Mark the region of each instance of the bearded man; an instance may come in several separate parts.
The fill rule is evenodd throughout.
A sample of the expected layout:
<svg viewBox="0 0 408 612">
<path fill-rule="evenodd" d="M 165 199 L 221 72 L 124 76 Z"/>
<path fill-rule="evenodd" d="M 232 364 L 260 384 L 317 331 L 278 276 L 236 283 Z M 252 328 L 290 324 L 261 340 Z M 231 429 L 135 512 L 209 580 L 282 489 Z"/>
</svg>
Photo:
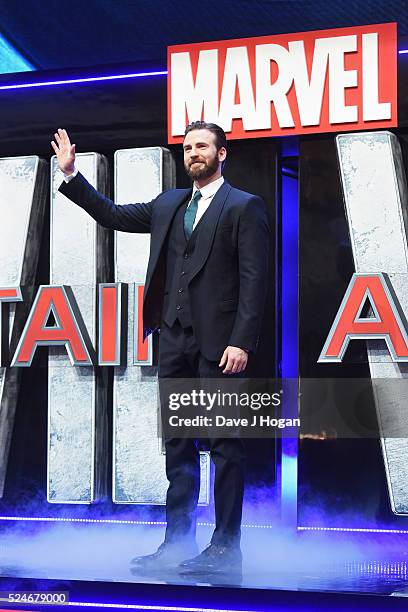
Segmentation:
<svg viewBox="0 0 408 612">
<path fill-rule="evenodd" d="M 270 235 L 265 205 L 261 198 L 232 187 L 223 178 L 222 171 L 227 154 L 227 143 L 224 131 L 213 123 L 197 121 L 186 127 L 183 145 L 185 170 L 193 182 L 192 189 L 170 189 L 148 203 L 117 205 L 96 191 L 75 168 L 75 145 L 71 145 L 67 132 L 59 128 L 52 145 L 65 178 L 59 191 L 84 209 L 102 226 L 119 231 L 151 233 L 151 247 L 144 292 L 143 319 L 145 336 L 160 327 L 158 378 L 218 378 L 243 375 L 249 358 L 257 349 L 266 297 Z M 166 532 L 164 541 L 155 553 L 134 559 L 135 566 L 147 570 L 178 565 L 183 573 L 239 571 L 241 567 L 240 533 L 244 487 L 245 451 L 242 439 L 213 437 L 209 441 L 211 458 L 215 465 L 214 497 L 216 526 L 209 546 L 199 556 L 195 538 L 200 469 L 197 441 L 190 438 L 169 438 L 165 440 L 166 472 L 169 483 L 166 501 Z"/>
</svg>

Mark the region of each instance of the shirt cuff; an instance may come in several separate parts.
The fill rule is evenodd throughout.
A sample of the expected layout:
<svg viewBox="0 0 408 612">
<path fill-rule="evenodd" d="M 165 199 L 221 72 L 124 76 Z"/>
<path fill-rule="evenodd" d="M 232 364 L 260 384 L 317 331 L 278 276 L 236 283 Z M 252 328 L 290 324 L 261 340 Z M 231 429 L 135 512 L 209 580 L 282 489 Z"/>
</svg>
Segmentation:
<svg viewBox="0 0 408 612">
<path fill-rule="evenodd" d="M 67 184 L 68 183 L 78 174 L 78 169 L 75 169 L 73 173 L 72 174 L 66 175 L 64 173 L 64 180 Z"/>
<path fill-rule="evenodd" d="M 237 348 L 239 348 L 244 351 L 248 354 L 250 353 L 250 350 L 248 348 L 241 346 L 233 345 Z"/>
</svg>

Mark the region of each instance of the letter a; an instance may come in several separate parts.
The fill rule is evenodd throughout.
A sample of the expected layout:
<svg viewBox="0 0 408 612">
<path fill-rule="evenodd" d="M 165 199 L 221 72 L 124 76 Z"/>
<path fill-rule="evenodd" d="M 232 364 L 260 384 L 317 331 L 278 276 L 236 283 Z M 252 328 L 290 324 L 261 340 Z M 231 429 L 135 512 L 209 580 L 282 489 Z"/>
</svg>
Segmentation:
<svg viewBox="0 0 408 612">
<path fill-rule="evenodd" d="M 90 342 L 72 293 L 68 286 L 40 286 L 32 308 L 18 345 L 11 366 L 27 367 L 31 365 L 37 346 L 42 345 L 50 346 L 61 345 L 66 347 L 72 365 L 92 365 Z M 47 325 L 51 312 L 55 319 L 57 325 Z"/>
<path fill-rule="evenodd" d="M 351 339 L 381 339 L 385 341 L 393 361 L 408 362 L 408 337 L 398 308 L 398 304 L 391 292 L 386 274 L 361 274 L 355 273 L 352 278 L 319 358 L 318 362 L 341 362 Z M 369 301 L 374 315 L 365 318 L 361 317 L 361 313 L 367 300 Z"/>
</svg>

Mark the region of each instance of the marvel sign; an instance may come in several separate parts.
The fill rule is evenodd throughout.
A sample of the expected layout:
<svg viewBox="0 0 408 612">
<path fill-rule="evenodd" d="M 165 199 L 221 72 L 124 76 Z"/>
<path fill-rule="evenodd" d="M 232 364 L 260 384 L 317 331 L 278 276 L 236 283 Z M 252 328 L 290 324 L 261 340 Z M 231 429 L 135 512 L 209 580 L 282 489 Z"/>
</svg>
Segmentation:
<svg viewBox="0 0 408 612">
<path fill-rule="evenodd" d="M 173 46 L 168 48 L 168 143 L 181 143 L 185 128 L 189 122 L 202 119 L 221 125 L 230 138 L 250 138 L 390 127 L 397 125 L 397 52 L 396 23 L 389 23 L 337 29 Z"/>
</svg>

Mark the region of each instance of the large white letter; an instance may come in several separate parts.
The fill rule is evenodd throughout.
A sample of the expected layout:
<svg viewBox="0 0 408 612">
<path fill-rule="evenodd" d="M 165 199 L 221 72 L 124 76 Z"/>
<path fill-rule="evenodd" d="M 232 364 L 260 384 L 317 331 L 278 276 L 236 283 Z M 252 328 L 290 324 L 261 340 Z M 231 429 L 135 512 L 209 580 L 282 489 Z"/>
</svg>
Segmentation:
<svg viewBox="0 0 408 612">
<path fill-rule="evenodd" d="M 2 349 L 6 354 L 2 356 L 8 364 L 9 348 L 14 349 L 23 328 L 32 299 L 39 257 L 45 211 L 47 187 L 47 163 L 36 156 L 18 157 L 0 159 L 0 209 L 1 213 L 0 234 L 0 282 L 2 297 L 0 301 L 0 307 L 3 311 L 2 332 Z M 20 383 L 19 368 L 0 367 L 0 498 L 3 493 Z M 6 300 L 10 302 L 7 309 L 1 308 Z M 22 293 L 26 299 L 22 302 Z M 9 292 L 3 290 L 9 288 Z"/>
<path fill-rule="evenodd" d="M 91 364 L 80 368 L 72 367 L 65 348 L 54 346 L 49 348 L 48 373 L 48 443 L 47 498 L 50 503 L 65 503 L 88 504 L 104 498 L 107 487 L 107 431 L 108 373 L 106 368 L 94 368 Z M 95 284 L 108 281 L 112 263 L 109 259 L 108 231 L 100 226 L 80 207 L 72 205 L 58 189 L 62 176 L 54 155 L 51 167 L 51 204 L 50 283 L 57 285 L 67 284 L 71 287 L 92 343 L 96 345 L 97 334 L 96 321 L 98 291 Z M 103 193 L 107 192 L 107 160 L 97 153 L 77 153 L 76 166 L 93 186 Z"/>
<path fill-rule="evenodd" d="M 251 79 L 248 57 L 248 52 L 246 47 L 234 47 L 227 50 L 218 122 L 227 133 L 231 131 L 233 118 L 242 118 L 244 129 L 249 130 L 257 128 L 256 120 L 254 96 Z M 235 103 L 235 96 L 236 88 L 238 89 L 240 101 L 239 103 Z"/>
<path fill-rule="evenodd" d="M 363 117 L 364 121 L 387 119 L 391 119 L 391 105 L 389 102 L 379 103 L 378 97 L 379 93 L 378 74 L 379 65 L 378 48 L 378 33 L 362 34 L 362 65 L 363 105 Z"/>
<path fill-rule="evenodd" d="M 347 52 L 355 52 L 357 49 L 357 35 L 350 35 L 325 39 L 329 53 L 329 120 L 331 124 L 350 122 L 356 122 L 358 119 L 358 109 L 356 105 L 345 106 L 345 88 L 357 87 L 357 70 L 345 70 L 344 63 L 344 54 Z"/>
<path fill-rule="evenodd" d="M 396 298 L 404 313 L 408 313 L 408 243 L 405 223 L 407 208 L 407 189 L 403 166 L 402 153 L 396 136 L 388 132 L 364 132 L 337 136 L 337 147 L 350 237 L 356 272 L 361 273 L 384 271 L 390 279 Z M 408 438 L 402 433 L 406 431 L 407 415 L 407 364 L 394 362 L 385 343 L 380 340 L 371 339 L 367 345 L 369 367 L 372 379 L 392 511 L 398 514 L 408 515 Z"/>
<path fill-rule="evenodd" d="M 308 72 L 305 54 L 304 41 L 292 41 L 288 43 L 290 53 L 292 62 L 292 68 L 299 112 L 301 126 L 319 125 L 320 121 L 325 81 L 327 71 L 328 53 L 326 46 L 322 43 L 322 39 L 317 39 L 315 44 L 311 74 L 309 82 Z"/>
<path fill-rule="evenodd" d="M 189 122 L 203 119 L 210 122 L 218 122 L 218 51 L 215 49 L 200 51 L 195 82 L 193 78 L 190 53 L 186 52 L 172 54 L 171 59 L 171 132 L 173 136 L 183 135 L 186 125 L 186 110 Z"/>
<path fill-rule="evenodd" d="M 286 95 L 290 88 L 293 81 L 293 76 L 291 68 L 290 53 L 283 47 L 276 44 L 265 44 L 256 46 L 256 78 L 257 90 L 256 101 L 257 109 L 258 129 L 271 129 L 271 110 L 270 103 L 273 101 L 280 128 L 294 127 L 294 122 L 288 101 Z M 271 61 L 277 62 L 279 73 L 277 79 L 271 85 Z"/>
</svg>

